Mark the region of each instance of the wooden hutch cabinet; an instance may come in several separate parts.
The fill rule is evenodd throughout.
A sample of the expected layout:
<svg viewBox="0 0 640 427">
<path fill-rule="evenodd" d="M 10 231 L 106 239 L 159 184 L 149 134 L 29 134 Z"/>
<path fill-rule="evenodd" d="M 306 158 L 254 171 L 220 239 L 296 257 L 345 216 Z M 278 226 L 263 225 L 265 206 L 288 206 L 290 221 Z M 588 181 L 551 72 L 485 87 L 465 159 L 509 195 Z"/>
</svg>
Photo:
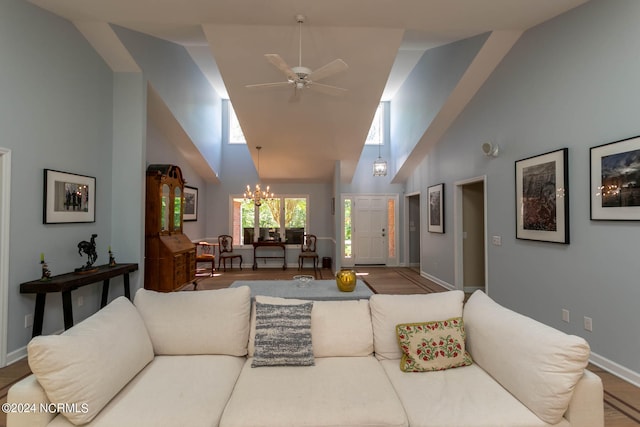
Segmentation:
<svg viewBox="0 0 640 427">
<path fill-rule="evenodd" d="M 194 245 L 183 232 L 184 188 L 184 181 L 180 167 L 173 165 L 151 165 L 147 169 L 146 178 L 145 243 L 145 281 L 144 285 L 146 289 L 167 292 L 177 290 L 195 279 L 195 262 L 196 250 Z"/>
</svg>

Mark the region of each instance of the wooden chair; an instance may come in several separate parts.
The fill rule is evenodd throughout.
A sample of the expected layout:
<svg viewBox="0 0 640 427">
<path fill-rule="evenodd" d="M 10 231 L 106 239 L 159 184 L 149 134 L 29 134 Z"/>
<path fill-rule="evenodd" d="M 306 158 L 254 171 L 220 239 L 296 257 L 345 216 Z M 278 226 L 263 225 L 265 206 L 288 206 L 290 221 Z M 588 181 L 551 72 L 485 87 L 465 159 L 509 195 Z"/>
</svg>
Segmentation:
<svg viewBox="0 0 640 427">
<path fill-rule="evenodd" d="M 298 271 L 304 266 L 304 259 L 313 259 L 313 264 L 314 274 L 316 273 L 318 265 L 318 260 L 319 258 L 316 249 L 317 237 L 312 234 L 304 234 L 301 245 L 301 251 L 298 258 Z"/>
<path fill-rule="evenodd" d="M 215 245 L 207 242 L 202 241 L 198 243 L 196 249 L 196 268 L 198 263 L 211 263 L 210 275 L 213 275 L 215 268 Z M 196 269 L 197 273 L 198 271 L 197 267 Z"/>
<path fill-rule="evenodd" d="M 234 253 L 233 248 L 233 237 L 230 235 L 221 235 L 218 237 L 219 247 L 219 254 L 218 269 L 220 269 L 220 265 L 222 261 L 224 271 L 226 271 L 226 260 L 230 258 L 231 264 L 231 268 L 233 268 L 233 258 L 240 258 L 240 270 L 242 270 L 242 265 L 243 259 L 241 254 Z"/>
</svg>

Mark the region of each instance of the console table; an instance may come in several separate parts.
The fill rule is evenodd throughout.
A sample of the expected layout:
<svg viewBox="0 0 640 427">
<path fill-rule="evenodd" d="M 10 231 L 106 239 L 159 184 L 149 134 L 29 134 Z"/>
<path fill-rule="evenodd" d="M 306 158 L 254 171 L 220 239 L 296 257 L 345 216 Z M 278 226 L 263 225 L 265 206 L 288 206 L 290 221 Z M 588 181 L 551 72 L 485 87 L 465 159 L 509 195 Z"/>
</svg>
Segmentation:
<svg viewBox="0 0 640 427">
<path fill-rule="evenodd" d="M 64 323 L 65 330 L 73 326 L 73 319 L 71 291 L 83 286 L 103 281 L 102 289 L 101 308 L 107 304 L 110 278 L 124 275 L 124 292 L 126 297 L 131 299 L 129 273 L 138 270 L 138 264 L 132 263 L 130 264 L 118 264 L 114 266 L 104 265 L 97 267 L 97 271 L 86 273 L 68 273 L 51 277 L 49 281 L 35 280 L 20 284 L 20 293 L 27 294 L 36 294 L 36 300 L 33 323 L 32 337 L 41 335 L 47 293 L 61 292 L 62 296 Z"/>
<path fill-rule="evenodd" d="M 255 270 L 258 268 L 257 263 L 258 258 L 264 259 L 281 258 L 283 259 L 283 270 L 287 269 L 286 268 L 286 248 L 285 243 L 276 241 L 258 241 L 253 243 L 253 265 L 252 269 Z M 282 256 L 257 256 L 256 252 L 258 248 L 282 248 Z"/>
</svg>

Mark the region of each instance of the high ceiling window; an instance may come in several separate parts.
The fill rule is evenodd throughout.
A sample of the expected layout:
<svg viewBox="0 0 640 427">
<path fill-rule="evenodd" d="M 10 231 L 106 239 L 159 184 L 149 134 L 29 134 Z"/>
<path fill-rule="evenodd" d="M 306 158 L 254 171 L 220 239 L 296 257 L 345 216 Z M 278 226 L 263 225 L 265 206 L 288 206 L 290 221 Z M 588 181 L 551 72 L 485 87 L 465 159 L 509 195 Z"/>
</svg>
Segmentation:
<svg viewBox="0 0 640 427">
<path fill-rule="evenodd" d="M 246 144 L 246 140 L 243 133 L 236 115 L 232 105 L 229 100 L 228 104 L 229 114 L 229 143 L 234 144 Z"/>
<path fill-rule="evenodd" d="M 378 106 L 367 137 L 365 144 L 370 145 L 382 145 L 384 142 L 384 103 L 381 102 Z"/>
</svg>

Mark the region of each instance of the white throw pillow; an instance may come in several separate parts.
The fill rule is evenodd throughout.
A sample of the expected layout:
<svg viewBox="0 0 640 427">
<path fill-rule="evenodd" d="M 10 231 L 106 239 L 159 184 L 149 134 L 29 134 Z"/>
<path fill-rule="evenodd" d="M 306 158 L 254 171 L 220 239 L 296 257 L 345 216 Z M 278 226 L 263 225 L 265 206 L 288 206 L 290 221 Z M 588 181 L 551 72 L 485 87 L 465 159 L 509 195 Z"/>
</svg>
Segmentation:
<svg viewBox="0 0 640 427">
<path fill-rule="evenodd" d="M 250 289 L 246 286 L 230 288 L 192 292 L 180 292 L 164 293 L 141 289 L 137 291 L 134 301 L 146 325 L 156 355 L 185 355 L 200 354 L 246 356 L 249 331 L 250 305 Z"/>
<path fill-rule="evenodd" d="M 314 301 L 311 317 L 311 327 L 314 357 L 348 357 L 369 356 L 373 350 L 373 337 L 370 313 L 368 300 L 346 300 L 344 301 Z M 264 296 L 256 296 L 256 301 L 267 304 L 303 304 L 309 302 L 308 300 L 293 299 Z M 254 356 L 255 324 L 255 303 L 251 315 L 251 324 L 248 353 L 250 358 Z"/>
<path fill-rule="evenodd" d="M 402 353 L 398 344 L 396 333 L 396 325 L 406 323 L 417 323 L 442 320 L 462 316 L 462 308 L 464 297 L 464 292 L 456 290 L 429 294 L 409 295 L 396 295 L 376 294 L 371 296 L 370 303 L 374 340 L 374 350 L 377 358 L 381 360 L 388 359 L 401 359 Z"/>
<path fill-rule="evenodd" d="M 550 424 L 559 423 L 567 409 L 575 387 L 588 363 L 590 351 L 588 343 L 582 338 L 564 333 L 499 305 L 481 291 L 476 291 L 466 303 L 463 316 L 467 337 L 467 349 L 475 361 L 479 365 L 541 419 Z"/>
<path fill-rule="evenodd" d="M 27 347 L 29 366 L 51 402 L 75 405 L 60 411 L 71 423 L 78 425 L 90 422 L 117 393 L 154 358 L 152 345 L 141 317 L 129 300 L 124 297 L 119 297 L 97 313 L 74 326 L 60 335 L 40 336 L 33 338 Z"/>
</svg>

